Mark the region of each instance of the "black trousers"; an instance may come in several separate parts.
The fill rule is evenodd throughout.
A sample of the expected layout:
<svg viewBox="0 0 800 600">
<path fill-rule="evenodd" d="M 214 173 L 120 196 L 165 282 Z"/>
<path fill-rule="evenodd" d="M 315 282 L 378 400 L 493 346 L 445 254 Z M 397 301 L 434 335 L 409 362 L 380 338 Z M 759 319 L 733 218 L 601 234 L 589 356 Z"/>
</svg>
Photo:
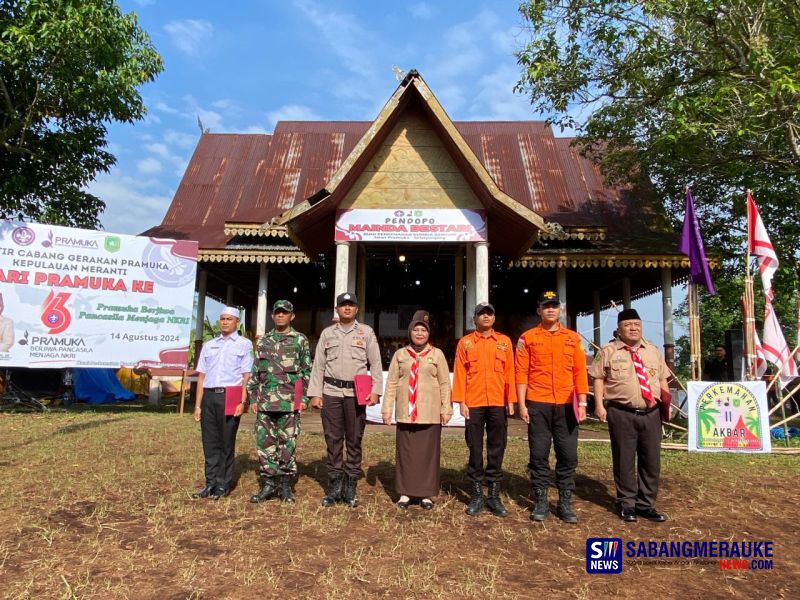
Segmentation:
<svg viewBox="0 0 800 600">
<path fill-rule="evenodd" d="M 607 417 L 612 451 L 613 471 L 619 508 L 634 508 L 643 509 L 654 508 L 658 491 L 660 472 L 661 421 L 659 411 L 655 410 L 645 415 L 638 415 L 615 407 L 610 402 Z"/>
<path fill-rule="evenodd" d="M 528 468 L 534 489 L 546 489 L 549 485 L 549 460 L 551 439 L 555 448 L 556 462 L 555 473 L 558 490 L 575 490 L 575 473 L 577 465 L 577 446 L 579 429 L 571 403 L 565 404 L 552 404 L 527 400 L 526 405 L 529 411 L 528 438 L 530 455 Z"/>
<path fill-rule="evenodd" d="M 506 408 L 501 406 L 488 406 L 469 408 L 469 417 L 466 421 L 465 428 L 465 438 L 469 451 L 469 461 L 467 467 L 467 474 L 470 480 L 480 482 L 485 479 L 488 483 L 499 482 L 502 478 L 502 464 L 507 441 L 507 419 Z M 483 457 L 484 431 L 486 435 L 486 467 L 484 471 Z"/>
<path fill-rule="evenodd" d="M 357 479 L 361 474 L 362 452 L 362 440 L 366 423 L 366 405 L 358 405 L 355 397 L 335 397 L 323 395 L 322 422 L 327 451 L 327 465 L 329 477 L 335 477 L 344 474 Z M 346 457 L 343 457 L 343 451 L 346 443 Z"/>
<path fill-rule="evenodd" d="M 239 425 L 240 417 L 227 416 L 224 414 L 225 402 L 224 393 L 217 393 L 210 389 L 204 389 L 203 394 L 201 416 L 200 420 L 205 464 L 205 474 L 206 484 L 227 489 L 231 489 L 233 482 L 236 437 Z"/>
</svg>

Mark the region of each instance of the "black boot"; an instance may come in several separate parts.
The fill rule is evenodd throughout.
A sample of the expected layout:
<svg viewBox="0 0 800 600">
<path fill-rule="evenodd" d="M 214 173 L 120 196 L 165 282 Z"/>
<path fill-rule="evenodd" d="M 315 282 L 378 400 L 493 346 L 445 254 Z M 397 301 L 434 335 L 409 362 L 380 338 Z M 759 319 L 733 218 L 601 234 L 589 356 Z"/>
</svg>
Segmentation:
<svg viewBox="0 0 800 600">
<path fill-rule="evenodd" d="M 250 498 L 250 503 L 260 503 L 276 496 L 278 492 L 277 486 L 274 478 L 270 477 L 264 478 L 261 490 Z"/>
<path fill-rule="evenodd" d="M 213 492 L 214 488 L 213 484 L 206 484 L 203 488 L 191 494 L 191 497 L 195 499 L 206 498 Z"/>
<path fill-rule="evenodd" d="M 283 475 L 281 478 L 281 482 L 280 497 L 283 502 L 288 503 L 295 503 L 295 498 L 292 489 L 292 475 Z"/>
<path fill-rule="evenodd" d="M 578 522 L 577 515 L 572 511 L 571 504 L 572 490 L 559 490 L 559 499 L 557 505 L 557 509 L 556 513 L 559 518 L 566 523 L 574 524 Z"/>
<path fill-rule="evenodd" d="M 333 506 L 336 502 L 340 501 L 342 497 L 343 481 L 343 475 L 330 476 L 328 488 L 325 495 L 321 501 L 321 505 L 325 507 Z"/>
<path fill-rule="evenodd" d="M 499 497 L 500 487 L 500 481 L 489 482 L 488 491 L 488 496 L 486 502 L 487 508 L 496 516 L 504 517 L 508 516 L 508 511 L 503 505 Z"/>
<path fill-rule="evenodd" d="M 547 495 L 547 488 L 538 488 L 534 490 L 535 498 L 535 505 L 530 514 L 530 519 L 534 521 L 543 521 L 547 518 L 549 511 L 549 505 Z"/>
<path fill-rule="evenodd" d="M 357 477 L 347 476 L 344 483 L 344 488 L 342 501 L 354 509 L 359 503 L 356 493 L 357 481 Z"/>
<path fill-rule="evenodd" d="M 472 481 L 472 493 L 469 504 L 464 512 L 470 516 L 476 516 L 481 512 L 484 506 L 485 499 L 482 492 L 482 483 L 479 481 Z"/>
</svg>

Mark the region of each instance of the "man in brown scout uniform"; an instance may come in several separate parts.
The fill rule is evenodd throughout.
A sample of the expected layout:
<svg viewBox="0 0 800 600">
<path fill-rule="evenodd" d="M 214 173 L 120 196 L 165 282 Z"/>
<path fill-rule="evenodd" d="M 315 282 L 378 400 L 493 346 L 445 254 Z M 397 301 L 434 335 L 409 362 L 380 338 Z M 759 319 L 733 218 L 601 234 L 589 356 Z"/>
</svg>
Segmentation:
<svg viewBox="0 0 800 600">
<path fill-rule="evenodd" d="M 604 346 L 596 356 L 590 373 L 594 380 L 596 415 L 602 421 L 608 421 L 612 452 L 613 471 L 620 514 L 623 521 L 634 522 L 640 516 L 654 522 L 664 522 L 668 518 L 656 510 L 655 505 L 659 485 L 660 463 L 661 418 L 657 401 L 662 390 L 667 390 L 667 367 L 658 349 L 642 337 L 642 323 L 636 310 L 626 309 L 618 314 L 618 339 Z M 608 400 L 608 411 L 604 405 L 604 400 Z"/>
<path fill-rule="evenodd" d="M 357 506 L 356 485 L 361 473 L 362 449 L 361 444 L 366 421 L 366 405 L 357 404 L 354 377 L 371 373 L 372 383 L 369 405 L 376 405 L 383 386 L 381 357 L 377 339 L 372 328 L 357 321 L 358 306 L 355 294 L 347 292 L 339 295 L 336 301 L 336 311 L 340 321 L 324 329 L 317 344 L 308 391 L 311 406 L 322 409 L 322 421 L 327 450 L 327 461 L 329 485 L 321 504 L 328 507 L 341 500 L 352 507 Z M 343 461 L 343 450 L 346 444 L 346 457 Z"/>
</svg>

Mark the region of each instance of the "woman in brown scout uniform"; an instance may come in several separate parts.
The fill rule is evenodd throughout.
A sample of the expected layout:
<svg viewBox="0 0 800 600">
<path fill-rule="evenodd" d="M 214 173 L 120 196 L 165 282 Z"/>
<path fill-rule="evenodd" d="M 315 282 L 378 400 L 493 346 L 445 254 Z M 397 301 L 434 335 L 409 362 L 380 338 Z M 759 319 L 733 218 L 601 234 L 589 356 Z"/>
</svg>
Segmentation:
<svg viewBox="0 0 800 600">
<path fill-rule="evenodd" d="M 400 496 L 397 506 L 405 510 L 413 498 L 418 498 L 423 509 L 429 510 L 433 508 L 431 497 L 437 495 L 439 490 L 440 443 L 441 427 L 449 421 L 452 416 L 450 393 L 449 369 L 443 352 L 428 343 L 430 335 L 430 315 L 425 311 L 416 311 L 408 328 L 410 343 L 395 353 L 390 364 L 382 407 L 383 423 L 390 424 L 394 411 L 397 423 L 396 440 L 396 468 L 395 487 Z"/>
</svg>

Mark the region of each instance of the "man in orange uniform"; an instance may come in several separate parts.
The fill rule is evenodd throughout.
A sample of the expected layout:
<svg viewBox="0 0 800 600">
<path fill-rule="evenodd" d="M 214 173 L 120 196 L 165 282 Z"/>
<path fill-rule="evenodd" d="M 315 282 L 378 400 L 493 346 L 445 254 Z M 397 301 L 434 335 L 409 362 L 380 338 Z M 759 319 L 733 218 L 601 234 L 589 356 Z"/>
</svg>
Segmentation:
<svg viewBox="0 0 800 600">
<path fill-rule="evenodd" d="M 507 439 L 507 415 L 514 414 L 514 358 L 511 341 L 508 337 L 493 330 L 495 319 L 495 309 L 490 303 L 480 303 L 475 307 L 474 318 L 476 330 L 462 338 L 458 343 L 454 365 L 452 401 L 460 403 L 462 416 L 466 419 L 465 436 L 469 452 L 467 474 L 472 484 L 472 494 L 466 513 L 471 516 L 479 514 L 485 504 L 494 515 L 505 517 L 508 513 L 499 497 L 503 458 Z M 484 431 L 486 435 L 486 470 L 483 465 L 483 447 Z M 481 487 L 484 477 L 488 485 L 488 497 L 484 498 Z"/>
<path fill-rule="evenodd" d="M 518 341 L 516 352 L 516 385 L 520 416 L 528 425 L 528 437 L 530 458 L 528 466 L 536 502 L 529 517 L 535 521 L 542 521 L 548 516 L 549 455 L 552 438 L 556 455 L 556 479 L 559 495 L 556 514 L 566 523 L 577 523 L 577 517 L 571 506 L 571 499 L 575 484 L 575 473 L 577 462 L 578 423 L 586 418 L 586 396 L 588 389 L 586 359 L 579 334 L 560 325 L 561 304 L 558 295 L 551 290 L 540 294 L 537 311 L 541 319 L 540 324 L 524 333 Z M 573 389 L 578 395 L 579 412 L 577 422 L 572 405 Z"/>
</svg>

